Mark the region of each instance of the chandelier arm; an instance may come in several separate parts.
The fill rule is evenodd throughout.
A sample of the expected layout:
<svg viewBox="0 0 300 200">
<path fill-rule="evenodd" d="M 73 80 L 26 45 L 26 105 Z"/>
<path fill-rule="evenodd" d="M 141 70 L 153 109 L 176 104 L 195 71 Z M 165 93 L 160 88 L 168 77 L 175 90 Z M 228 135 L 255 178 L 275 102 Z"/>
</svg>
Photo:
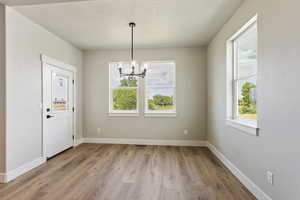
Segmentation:
<svg viewBox="0 0 300 200">
<path fill-rule="evenodd" d="M 133 74 L 123 73 L 119 75 L 124 76 L 128 76 Z"/>
<path fill-rule="evenodd" d="M 137 73 L 139 74 L 133 73 L 127 74 L 123 73 L 119 75 L 123 76 L 140 76 L 145 75 L 144 71 L 143 73 Z"/>
</svg>

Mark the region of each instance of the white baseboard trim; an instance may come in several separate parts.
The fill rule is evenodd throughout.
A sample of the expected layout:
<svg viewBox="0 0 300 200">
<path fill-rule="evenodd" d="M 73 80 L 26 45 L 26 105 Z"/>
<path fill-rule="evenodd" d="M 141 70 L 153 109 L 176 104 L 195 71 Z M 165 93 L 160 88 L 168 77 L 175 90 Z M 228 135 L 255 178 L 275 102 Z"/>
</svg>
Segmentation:
<svg viewBox="0 0 300 200">
<path fill-rule="evenodd" d="M 5 174 L 4 173 L 0 174 L 0 182 L 2 183 L 6 183 L 13 180 L 19 176 L 20 176 L 33 169 L 44 163 L 47 160 L 43 157 L 39 157 L 41 158 L 38 158 L 17 168 L 13 170 L 9 171 Z"/>
<path fill-rule="evenodd" d="M 84 143 L 91 143 L 110 144 L 125 144 L 144 145 L 152 145 L 171 146 L 206 146 L 206 141 L 198 140 L 157 140 L 137 139 L 128 139 L 110 138 L 84 138 Z"/>
<path fill-rule="evenodd" d="M 78 146 L 83 143 L 84 143 L 84 138 L 78 138 L 80 139 L 75 139 L 73 146 L 74 147 Z"/>
<path fill-rule="evenodd" d="M 213 145 L 211 143 L 207 142 L 207 146 L 214 155 L 228 168 L 251 193 L 259 200 L 272 200 L 271 197 L 270 197 L 262 190 L 250 179 L 242 172 L 222 153 Z"/>
</svg>

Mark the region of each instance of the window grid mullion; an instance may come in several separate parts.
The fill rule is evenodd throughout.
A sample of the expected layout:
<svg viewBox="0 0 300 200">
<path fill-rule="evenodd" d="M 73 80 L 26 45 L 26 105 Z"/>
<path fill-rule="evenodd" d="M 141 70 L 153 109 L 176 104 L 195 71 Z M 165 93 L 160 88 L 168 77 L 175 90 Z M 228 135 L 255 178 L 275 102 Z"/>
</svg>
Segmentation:
<svg viewBox="0 0 300 200">
<path fill-rule="evenodd" d="M 169 88 L 176 87 L 176 84 L 168 85 L 159 85 L 155 86 L 147 85 L 147 82 L 145 82 L 145 87 L 152 88 L 150 87 L 161 88 Z"/>
<path fill-rule="evenodd" d="M 245 76 L 246 77 L 235 78 L 234 81 L 245 80 L 249 79 L 250 78 L 258 76 L 257 75 L 256 73 L 255 75 Z"/>
<path fill-rule="evenodd" d="M 109 88 L 114 90 L 117 89 L 132 90 L 130 89 L 134 90 L 132 89 L 138 89 L 138 87 L 113 87 Z"/>
</svg>

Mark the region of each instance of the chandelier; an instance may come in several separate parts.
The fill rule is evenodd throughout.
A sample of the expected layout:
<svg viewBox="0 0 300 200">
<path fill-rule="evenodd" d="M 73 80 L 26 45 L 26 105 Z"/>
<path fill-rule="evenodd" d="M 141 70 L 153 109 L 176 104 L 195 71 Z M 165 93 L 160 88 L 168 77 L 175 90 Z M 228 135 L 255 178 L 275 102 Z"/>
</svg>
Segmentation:
<svg viewBox="0 0 300 200">
<path fill-rule="evenodd" d="M 122 70 L 121 65 L 119 68 L 120 77 L 128 77 L 128 80 L 135 80 L 137 76 L 138 77 L 144 78 L 146 75 L 146 69 L 144 69 L 142 73 L 135 73 L 136 63 L 135 59 L 134 61 L 133 46 L 133 28 L 137 25 L 133 22 L 131 22 L 130 21 L 129 26 L 131 29 L 131 69 L 132 69 L 131 73 L 123 73 Z"/>
</svg>

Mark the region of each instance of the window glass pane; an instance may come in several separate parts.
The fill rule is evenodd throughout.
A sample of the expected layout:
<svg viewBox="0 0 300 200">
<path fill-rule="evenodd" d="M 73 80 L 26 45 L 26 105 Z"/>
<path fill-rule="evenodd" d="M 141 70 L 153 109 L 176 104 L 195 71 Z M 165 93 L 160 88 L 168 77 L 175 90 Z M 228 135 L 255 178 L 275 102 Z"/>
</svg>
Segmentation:
<svg viewBox="0 0 300 200">
<path fill-rule="evenodd" d="M 175 92 L 175 88 L 148 88 L 146 92 L 146 102 L 147 108 L 145 108 L 149 111 L 157 111 L 168 112 L 173 111 L 175 110 L 174 97 Z"/>
<path fill-rule="evenodd" d="M 122 68 L 122 72 L 125 73 L 130 73 L 132 72 L 131 65 L 128 63 L 123 63 L 119 62 L 121 63 L 116 63 L 110 64 L 111 82 L 111 87 L 115 88 L 118 87 L 137 87 L 138 82 L 136 81 L 138 80 L 128 80 L 127 77 L 120 77 L 119 68 L 120 67 Z M 136 68 L 135 70 L 136 74 L 138 72 L 138 68 Z"/>
<path fill-rule="evenodd" d="M 175 86 L 175 68 L 174 63 L 151 63 L 145 68 L 147 68 L 146 83 L 147 86 Z"/>
<path fill-rule="evenodd" d="M 256 92 L 256 76 L 254 76 L 249 78 L 241 80 L 238 81 L 238 117 L 250 119 L 257 119 L 256 103 L 257 99 Z"/>
<path fill-rule="evenodd" d="M 52 110 L 54 111 L 63 110 L 67 110 L 68 108 L 68 78 L 61 75 L 55 74 L 57 73 L 52 73 Z"/>
<path fill-rule="evenodd" d="M 117 111 L 117 110 L 121 111 L 123 110 L 128 111 L 132 111 L 137 110 L 137 89 L 113 89 L 112 96 L 113 94 L 113 110 Z"/>
<path fill-rule="evenodd" d="M 241 78 L 251 76 L 257 74 L 257 24 L 252 25 L 249 29 L 236 39 L 237 62 L 237 73 L 238 78 Z"/>
</svg>

